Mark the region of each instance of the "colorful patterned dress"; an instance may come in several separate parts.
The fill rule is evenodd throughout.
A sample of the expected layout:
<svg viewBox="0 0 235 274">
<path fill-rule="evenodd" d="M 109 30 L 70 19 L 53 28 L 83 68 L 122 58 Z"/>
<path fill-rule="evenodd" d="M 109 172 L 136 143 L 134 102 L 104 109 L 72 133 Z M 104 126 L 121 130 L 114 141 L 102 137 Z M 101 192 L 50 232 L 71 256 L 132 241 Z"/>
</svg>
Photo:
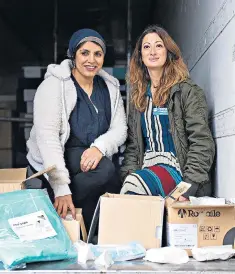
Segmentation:
<svg viewBox="0 0 235 274">
<path fill-rule="evenodd" d="M 170 131 L 169 119 L 168 115 L 167 108 L 158 108 L 153 105 L 150 84 L 147 89 L 147 106 L 145 111 L 141 115 L 141 125 L 145 148 L 144 159 L 142 169 L 136 171 L 128 175 L 125 180 L 120 194 L 134 194 L 151 195 L 155 196 L 160 195 L 164 197 L 174 189 L 178 183 L 182 181 L 182 176 L 173 141 Z"/>
</svg>

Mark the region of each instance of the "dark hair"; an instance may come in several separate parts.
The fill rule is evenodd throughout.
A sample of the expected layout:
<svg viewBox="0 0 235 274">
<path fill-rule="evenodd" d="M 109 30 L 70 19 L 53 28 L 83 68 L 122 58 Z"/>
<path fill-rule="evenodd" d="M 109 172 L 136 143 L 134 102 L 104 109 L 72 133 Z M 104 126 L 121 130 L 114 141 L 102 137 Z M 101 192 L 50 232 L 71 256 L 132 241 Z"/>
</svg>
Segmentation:
<svg viewBox="0 0 235 274">
<path fill-rule="evenodd" d="M 153 25 L 146 28 L 140 36 L 137 42 L 133 53 L 131 58 L 129 72 L 127 79 L 130 85 L 131 89 L 131 97 L 134 104 L 137 109 L 141 111 L 144 111 L 146 107 L 146 95 L 145 97 L 146 90 L 150 77 L 147 68 L 143 62 L 141 52 L 142 44 L 144 37 L 148 34 L 152 33 L 156 33 L 162 40 L 167 51 L 167 59 L 165 64 L 163 68 L 163 72 L 158 86 L 157 91 L 154 95 L 153 100 L 154 104 L 159 106 L 165 104 L 168 98 L 169 94 L 170 88 L 177 83 L 184 81 L 189 75 L 187 67 L 183 60 L 179 47 L 165 30 L 157 25 Z"/>
</svg>

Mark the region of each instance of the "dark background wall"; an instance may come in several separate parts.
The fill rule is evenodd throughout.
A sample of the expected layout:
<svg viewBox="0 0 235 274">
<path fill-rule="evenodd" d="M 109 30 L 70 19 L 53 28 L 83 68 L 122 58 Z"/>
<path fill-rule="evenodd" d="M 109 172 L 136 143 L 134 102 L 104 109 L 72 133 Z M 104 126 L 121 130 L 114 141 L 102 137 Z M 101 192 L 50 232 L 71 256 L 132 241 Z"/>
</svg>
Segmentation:
<svg viewBox="0 0 235 274">
<path fill-rule="evenodd" d="M 55 0 L 0 0 L 0 31 L 1 35 L 0 52 L 0 72 L 2 76 L 17 70 L 23 65 L 45 65 L 53 61 L 53 57 L 54 37 L 53 39 L 54 24 Z M 85 1 L 71 0 L 58 0 L 57 5 L 58 9 L 57 24 L 58 60 L 64 58 L 69 38 L 73 32 L 80 28 L 94 28 L 104 36 L 108 46 L 107 65 L 113 65 L 116 59 L 125 59 L 126 49 L 127 27 L 127 0 L 89 0 Z M 132 0 L 132 39 L 134 41 L 144 27 L 148 24 L 153 22 L 153 11 L 157 1 L 145 0 Z"/>
<path fill-rule="evenodd" d="M 100 32 L 104 37 L 107 43 L 108 50 L 105 60 L 105 66 L 113 66 L 116 64 L 125 64 L 126 60 L 127 38 L 127 0 L 88 0 L 84 1 L 76 0 L 18 0 L 0 0 L 0 31 L 1 35 L 0 50 L 0 95 L 7 94 L 15 95 L 17 85 L 17 79 L 20 75 L 22 66 L 26 66 L 39 65 L 44 66 L 54 62 L 54 38 L 55 16 L 55 8 L 57 2 L 57 42 L 58 56 L 57 63 L 66 57 L 66 53 L 68 41 L 73 32 L 80 28 L 93 28 Z M 154 16 L 159 1 L 153 0 L 132 0 L 131 6 L 132 16 L 132 43 L 135 43 L 137 37 L 146 25 L 159 21 Z"/>
</svg>

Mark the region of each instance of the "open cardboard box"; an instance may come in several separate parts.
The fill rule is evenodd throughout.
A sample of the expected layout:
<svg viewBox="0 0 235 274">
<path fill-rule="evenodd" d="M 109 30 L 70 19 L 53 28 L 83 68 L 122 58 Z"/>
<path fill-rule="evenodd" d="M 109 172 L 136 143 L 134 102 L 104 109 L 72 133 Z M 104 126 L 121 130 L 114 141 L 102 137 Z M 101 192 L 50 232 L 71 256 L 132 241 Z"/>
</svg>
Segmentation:
<svg viewBox="0 0 235 274">
<path fill-rule="evenodd" d="M 161 247 L 162 243 L 162 233 L 164 210 L 165 199 L 159 196 L 131 195 L 123 195 L 107 193 L 101 196 L 95 211 L 88 237 L 88 242 L 91 242 L 95 232 L 99 220 L 98 244 L 125 244 L 135 240 L 140 243 L 147 249 Z M 186 192 L 190 186 L 188 183 L 181 182 L 171 194 L 169 201 L 176 199 L 184 192 Z"/>
<path fill-rule="evenodd" d="M 51 167 L 45 169 L 39 172 L 38 172 L 31 176 L 26 179 L 27 169 L 28 168 L 20 168 L 4 169 L 0 169 L 0 193 L 2 193 L 25 189 L 25 182 L 29 180 L 40 176 L 56 168 L 55 166 L 51 166 Z"/>
<path fill-rule="evenodd" d="M 191 250 L 194 247 L 219 246 L 228 245 L 234 246 L 235 232 L 235 209 L 234 205 L 191 205 L 190 202 L 178 202 L 170 198 L 166 199 L 167 225 L 167 245 L 186 249 L 189 255 L 192 255 Z"/>
<path fill-rule="evenodd" d="M 88 242 L 91 242 L 99 218 L 98 244 L 104 245 L 107 244 L 126 244 L 133 241 L 137 241 L 142 244 L 146 248 L 159 247 L 161 246 L 162 232 L 163 219 L 164 203 L 164 199 L 160 197 L 133 195 L 122 195 L 106 193 L 100 198 L 94 215 L 91 227 L 88 237 Z"/>
<path fill-rule="evenodd" d="M 80 240 L 80 231 L 81 229 L 83 240 L 83 241 L 87 242 L 87 234 L 85 226 L 84 221 L 82 214 L 82 209 L 80 208 L 76 208 L 76 220 L 72 219 L 70 220 L 62 219 L 62 222 L 72 242 L 78 242 L 76 241 Z"/>
</svg>

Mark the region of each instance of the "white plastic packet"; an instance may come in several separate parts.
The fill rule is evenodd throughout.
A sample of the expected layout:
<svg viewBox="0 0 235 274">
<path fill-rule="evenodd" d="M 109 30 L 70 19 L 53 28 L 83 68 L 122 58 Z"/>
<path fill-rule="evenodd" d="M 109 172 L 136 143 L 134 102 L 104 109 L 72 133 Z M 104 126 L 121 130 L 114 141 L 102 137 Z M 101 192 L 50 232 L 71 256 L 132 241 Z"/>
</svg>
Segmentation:
<svg viewBox="0 0 235 274">
<path fill-rule="evenodd" d="M 75 219 L 71 216 L 73 215 L 69 213 L 69 214 L 66 215 L 65 220 L 67 221 L 71 221 Z"/>
<path fill-rule="evenodd" d="M 112 256 L 109 251 L 105 250 L 107 251 L 104 251 L 95 261 L 95 265 L 96 265 L 101 268 L 107 269 L 109 267 L 113 264 L 114 264 L 114 261 L 112 260 Z"/>
<path fill-rule="evenodd" d="M 221 260 L 226 260 L 234 256 L 235 252 L 235 251 L 232 247 L 232 245 L 229 245 L 225 246 L 216 246 L 197 248 L 193 248 L 192 250 L 192 254 L 194 258 L 198 261 L 202 261 Z"/>
<path fill-rule="evenodd" d="M 205 197 L 197 197 L 199 198 L 191 196 L 190 195 L 189 199 L 191 203 L 191 205 L 225 205 L 225 198 L 218 198 L 203 196 Z"/>
<path fill-rule="evenodd" d="M 156 248 L 150 249 L 146 251 L 146 255 L 144 259 L 144 260 L 157 263 L 162 263 L 181 264 L 186 263 L 189 261 L 189 257 L 186 251 L 183 249 L 178 248 L 174 247 L 164 247 L 162 248 Z"/>
<path fill-rule="evenodd" d="M 75 248 L 76 246 L 78 256 L 77 257 L 77 261 L 80 263 L 84 264 L 89 260 L 94 260 L 95 258 L 95 257 L 90 248 L 90 245 L 82 241 L 77 241 L 79 242 L 74 243 Z"/>
</svg>

